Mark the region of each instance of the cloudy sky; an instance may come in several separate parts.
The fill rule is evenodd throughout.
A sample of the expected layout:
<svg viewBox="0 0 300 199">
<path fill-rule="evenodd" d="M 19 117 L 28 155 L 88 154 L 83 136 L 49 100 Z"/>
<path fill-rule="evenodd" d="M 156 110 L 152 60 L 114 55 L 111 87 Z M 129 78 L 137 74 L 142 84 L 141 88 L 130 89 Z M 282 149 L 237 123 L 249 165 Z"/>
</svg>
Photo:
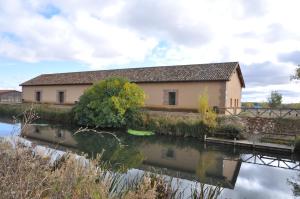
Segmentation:
<svg viewBox="0 0 300 199">
<path fill-rule="evenodd" d="M 246 83 L 246 88 L 243 92 L 243 101 L 265 101 L 271 90 L 277 90 L 283 94 L 285 102 L 300 102 L 300 82 L 290 82 L 290 76 L 293 72 L 297 64 L 300 64 L 300 28 L 299 24 L 300 14 L 300 0 L 172 0 L 63 0 L 0 0 L 0 88 L 12 88 L 21 89 L 17 86 L 22 82 L 42 73 L 48 73 L 117 68 L 162 65 L 236 61 L 240 62 Z"/>
</svg>

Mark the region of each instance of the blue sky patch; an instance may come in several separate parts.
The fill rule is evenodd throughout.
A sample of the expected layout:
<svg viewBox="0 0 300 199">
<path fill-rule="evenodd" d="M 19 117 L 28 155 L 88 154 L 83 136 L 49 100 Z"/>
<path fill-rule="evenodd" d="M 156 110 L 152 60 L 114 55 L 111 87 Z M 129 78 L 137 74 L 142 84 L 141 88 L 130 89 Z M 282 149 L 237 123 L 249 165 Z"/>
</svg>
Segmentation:
<svg viewBox="0 0 300 199">
<path fill-rule="evenodd" d="M 17 43 L 21 41 L 21 38 L 19 37 L 15 34 L 11 32 L 0 32 L 0 37 L 11 42 Z"/>
<path fill-rule="evenodd" d="M 46 18 L 49 19 L 56 15 L 59 15 L 61 12 L 61 10 L 57 7 L 51 4 L 48 4 L 48 5 L 42 8 L 39 12 L 39 14 L 40 14 Z"/>
<path fill-rule="evenodd" d="M 0 88 L 14 88 L 20 90 L 20 87 L 16 86 L 32 78 L 41 74 L 52 73 L 70 72 L 85 71 L 91 69 L 86 65 L 78 62 L 70 61 L 42 61 L 34 63 L 29 63 L 5 58 L 0 56 L 0 67 L 1 71 Z"/>
</svg>

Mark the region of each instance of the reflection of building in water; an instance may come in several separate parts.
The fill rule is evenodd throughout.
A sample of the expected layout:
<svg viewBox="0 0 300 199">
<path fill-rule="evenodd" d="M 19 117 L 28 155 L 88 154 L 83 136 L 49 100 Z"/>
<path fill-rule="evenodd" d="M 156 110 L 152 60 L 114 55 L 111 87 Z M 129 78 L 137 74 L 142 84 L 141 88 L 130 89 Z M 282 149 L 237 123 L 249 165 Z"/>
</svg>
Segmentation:
<svg viewBox="0 0 300 199">
<path fill-rule="evenodd" d="M 233 189 L 240 169 L 241 163 L 238 158 L 233 160 L 224 157 L 223 153 L 212 151 L 203 151 L 201 152 L 195 149 L 191 148 L 181 148 L 169 146 L 165 146 L 158 144 L 145 144 L 141 149 L 146 159 L 141 169 L 150 170 L 171 176 L 191 180 L 196 180 L 205 183 L 213 185 L 220 185 L 220 186 Z"/>
<path fill-rule="evenodd" d="M 241 162 L 239 158 L 230 159 L 221 152 L 213 151 L 203 151 L 190 147 L 182 148 L 175 145 L 168 145 L 152 143 L 142 143 L 137 149 L 142 153 L 145 158 L 142 165 L 138 167 L 143 170 L 180 178 L 204 183 L 214 185 L 219 185 L 228 188 L 234 188 L 241 164 Z M 37 144 L 47 145 L 49 147 L 61 150 L 79 151 L 75 148 L 82 144 L 79 140 L 75 140 L 70 131 L 47 125 L 31 124 L 33 125 L 28 125 L 23 133 L 24 136 Z M 89 149 L 95 148 L 97 152 L 100 143 L 90 140 L 86 143 L 90 144 Z M 105 150 L 112 150 L 112 148 L 108 148 Z M 86 136 L 84 140 L 89 139 Z"/>
<path fill-rule="evenodd" d="M 15 122 L 18 122 L 16 120 L 12 120 L 12 118 L 10 117 L 2 117 L 1 115 L 0 119 L 0 123 L 7 124 L 19 124 Z"/>
<path fill-rule="evenodd" d="M 47 142 L 47 146 L 50 143 L 57 144 L 61 145 L 56 147 L 60 147 L 63 146 L 75 148 L 77 144 L 77 142 L 73 137 L 71 132 L 65 129 L 61 129 L 56 127 L 51 127 L 50 125 L 36 124 L 30 124 L 25 127 L 23 133 L 22 131 L 22 136 L 29 138 L 34 139 L 34 142 L 39 141 L 39 144 L 43 144 L 40 141 L 42 141 Z M 22 128 L 24 127 L 22 124 Z"/>
</svg>

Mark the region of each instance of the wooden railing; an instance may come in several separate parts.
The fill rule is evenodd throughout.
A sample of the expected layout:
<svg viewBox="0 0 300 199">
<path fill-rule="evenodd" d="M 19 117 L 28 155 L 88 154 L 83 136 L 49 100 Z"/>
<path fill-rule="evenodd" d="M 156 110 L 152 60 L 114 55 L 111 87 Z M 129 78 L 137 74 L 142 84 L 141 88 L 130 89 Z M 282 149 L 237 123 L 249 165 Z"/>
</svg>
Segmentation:
<svg viewBox="0 0 300 199">
<path fill-rule="evenodd" d="M 237 107 L 229 107 L 225 108 L 217 108 L 220 110 L 218 110 L 220 114 L 230 115 L 241 116 L 263 117 L 278 118 L 300 118 L 300 109 L 286 108 L 255 108 Z"/>
</svg>

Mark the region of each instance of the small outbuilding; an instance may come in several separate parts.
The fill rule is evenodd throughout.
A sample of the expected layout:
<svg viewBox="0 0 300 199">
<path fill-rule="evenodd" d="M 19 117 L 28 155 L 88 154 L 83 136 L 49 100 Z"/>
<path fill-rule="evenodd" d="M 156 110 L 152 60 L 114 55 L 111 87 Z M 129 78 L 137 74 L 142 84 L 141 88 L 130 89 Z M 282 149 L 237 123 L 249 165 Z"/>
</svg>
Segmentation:
<svg viewBox="0 0 300 199">
<path fill-rule="evenodd" d="M 12 90 L 0 90 L 0 103 L 21 103 L 22 97 L 22 93 L 20 91 Z"/>
</svg>

